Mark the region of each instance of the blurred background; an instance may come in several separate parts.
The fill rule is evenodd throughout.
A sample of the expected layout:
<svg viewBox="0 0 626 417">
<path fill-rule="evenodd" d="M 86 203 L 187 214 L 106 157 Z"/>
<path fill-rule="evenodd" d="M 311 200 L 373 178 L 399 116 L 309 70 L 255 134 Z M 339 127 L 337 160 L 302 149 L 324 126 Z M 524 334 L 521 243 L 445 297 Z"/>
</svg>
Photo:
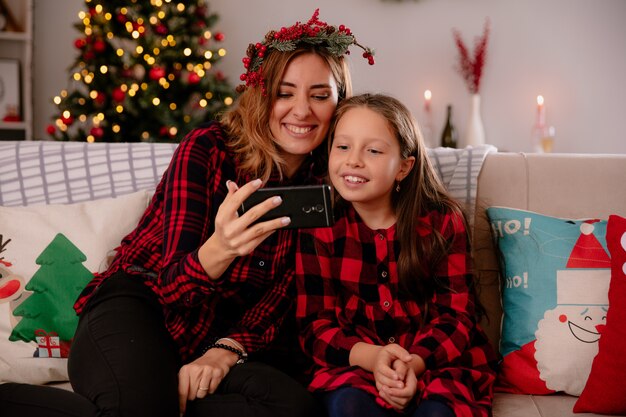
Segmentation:
<svg viewBox="0 0 626 417">
<path fill-rule="evenodd" d="M 464 136 L 471 106 L 471 94 L 458 70 L 458 50 L 453 37 L 453 29 L 457 29 L 472 53 L 476 36 L 482 36 L 486 18 L 491 22 L 480 92 L 481 101 L 480 112 L 487 142 L 502 151 L 531 151 L 531 133 L 537 112 L 537 95 L 544 97 L 545 124 L 555 127 L 554 151 L 570 153 L 626 153 L 626 136 L 623 123 L 626 115 L 626 0 L 343 0 L 294 1 L 290 0 L 207 0 L 208 6 L 220 19 L 212 28 L 224 34 L 222 45 L 228 53 L 216 66 L 236 86 L 243 69 L 241 61 L 248 43 L 261 41 L 267 30 L 308 20 L 316 8 L 320 8 L 320 19 L 336 25 L 343 24 L 350 28 L 361 43 L 375 49 L 376 65 L 370 66 L 357 53 L 350 57 L 355 92 L 384 92 L 399 98 L 408 106 L 422 126 L 432 125 L 431 145 L 438 145 L 445 121 L 447 104 L 453 105 L 452 120 L 460 136 Z M 75 61 L 77 52 L 74 41 L 81 34 L 73 26 L 78 20 L 78 12 L 86 9 L 84 0 L 34 0 L 34 46 L 33 57 L 34 139 L 47 139 L 46 129 L 56 109 L 51 99 L 68 86 L 68 68 Z M 424 93 L 430 89 L 430 122 L 426 111 Z"/>
</svg>

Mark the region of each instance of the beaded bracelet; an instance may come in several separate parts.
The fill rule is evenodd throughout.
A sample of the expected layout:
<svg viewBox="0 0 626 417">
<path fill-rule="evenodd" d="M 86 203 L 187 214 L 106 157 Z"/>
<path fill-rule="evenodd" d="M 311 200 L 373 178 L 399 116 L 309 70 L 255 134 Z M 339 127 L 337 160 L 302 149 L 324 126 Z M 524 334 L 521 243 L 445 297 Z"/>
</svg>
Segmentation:
<svg viewBox="0 0 626 417">
<path fill-rule="evenodd" d="M 218 348 L 227 350 L 238 355 L 239 359 L 236 363 L 239 364 L 245 363 L 248 357 L 247 353 L 231 346 L 225 344 L 219 343 L 214 343 L 207 348 L 209 349 L 214 348 Z"/>
</svg>

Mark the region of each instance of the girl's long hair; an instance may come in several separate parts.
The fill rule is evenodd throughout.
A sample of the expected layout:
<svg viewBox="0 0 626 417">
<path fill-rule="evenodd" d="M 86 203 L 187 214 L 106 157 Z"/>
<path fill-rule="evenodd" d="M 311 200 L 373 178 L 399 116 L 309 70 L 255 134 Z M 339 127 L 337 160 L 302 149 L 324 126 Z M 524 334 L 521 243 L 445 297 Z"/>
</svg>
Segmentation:
<svg viewBox="0 0 626 417">
<path fill-rule="evenodd" d="M 352 85 L 348 65 L 343 56 L 337 57 L 330 54 L 323 48 L 317 48 L 309 46 L 301 46 L 292 51 L 285 52 L 273 51 L 266 57 L 263 63 L 263 74 L 266 90 L 265 95 L 260 87 L 247 87 L 238 98 L 234 107 L 220 116 L 220 121 L 230 138 L 229 146 L 235 153 L 241 169 L 252 176 L 266 181 L 275 169 L 281 177 L 285 162 L 281 156 L 273 138 L 269 125 L 270 116 L 278 94 L 283 75 L 287 66 L 295 57 L 305 54 L 316 54 L 320 56 L 326 61 L 337 84 L 339 102 L 352 95 Z M 328 147 L 323 145 L 317 148 L 315 152 L 320 154 L 323 159 Z"/>
<path fill-rule="evenodd" d="M 398 100 L 390 96 L 379 94 L 362 94 L 344 101 L 339 105 L 331 129 L 332 139 L 338 120 L 349 110 L 356 107 L 365 107 L 379 114 L 387 120 L 400 145 L 402 158 L 415 157 L 415 163 L 409 174 L 400 182 L 400 192 L 392 192 L 392 205 L 397 217 L 396 228 L 400 249 L 397 265 L 398 275 L 401 291 L 425 306 L 432 297 L 438 285 L 436 268 L 449 251 L 449 244 L 440 232 L 419 219 L 431 211 L 435 210 L 457 216 L 465 221 L 465 229 L 470 233 L 460 204 L 449 195 L 439 178 L 427 155 L 427 151 L 420 130 L 408 109 Z M 417 231 L 424 228 L 432 232 L 424 236 L 418 235 Z"/>
</svg>

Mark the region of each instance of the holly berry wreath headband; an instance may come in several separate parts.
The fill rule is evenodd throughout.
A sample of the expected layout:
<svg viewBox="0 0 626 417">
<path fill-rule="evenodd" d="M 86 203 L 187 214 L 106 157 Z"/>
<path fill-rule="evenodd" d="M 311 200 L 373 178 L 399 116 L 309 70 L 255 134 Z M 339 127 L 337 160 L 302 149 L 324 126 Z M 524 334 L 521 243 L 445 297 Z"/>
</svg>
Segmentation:
<svg viewBox="0 0 626 417">
<path fill-rule="evenodd" d="M 303 44 L 322 47 L 333 56 L 338 57 L 350 53 L 349 48 L 353 44 L 364 50 L 362 55 L 370 65 L 374 65 L 374 50 L 359 44 L 349 28 L 343 25 L 333 26 L 319 20 L 319 9 L 316 9 L 313 15 L 305 25 L 299 22 L 288 28 L 283 27 L 278 31 L 271 30 L 266 35 L 264 40 L 255 44 L 249 44 L 246 55 L 242 60 L 247 72 L 241 74 L 240 78 L 246 85 L 240 85 L 237 89 L 241 92 L 247 87 L 261 86 L 264 94 L 266 93 L 262 71 L 262 65 L 265 57 L 273 50 L 284 52 L 295 50 L 298 46 Z"/>
</svg>

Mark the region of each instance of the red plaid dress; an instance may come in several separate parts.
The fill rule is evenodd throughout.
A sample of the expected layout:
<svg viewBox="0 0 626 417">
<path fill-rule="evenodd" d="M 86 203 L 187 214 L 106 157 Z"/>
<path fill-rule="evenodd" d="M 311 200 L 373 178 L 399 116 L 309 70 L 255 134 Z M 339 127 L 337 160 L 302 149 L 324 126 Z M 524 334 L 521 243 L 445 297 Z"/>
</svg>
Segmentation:
<svg viewBox="0 0 626 417">
<path fill-rule="evenodd" d="M 489 416 L 491 412 L 496 356 L 475 317 L 475 300 L 469 288 L 472 277 L 467 273 L 470 265 L 469 246 L 463 221 L 448 214 L 432 211 L 422 219 L 440 232 L 451 245 L 450 253 L 436 268 L 439 285 L 429 303 L 425 325 L 420 326 L 426 312 L 413 300 L 400 297 L 396 267 L 399 245 L 395 235 L 395 225 L 386 230 L 371 230 L 361 220 L 353 208 L 349 207 L 340 215 L 334 227 L 304 231 L 300 237 L 296 256 L 297 316 L 302 332 L 300 338 L 301 346 L 314 360 L 314 374 L 309 388 L 313 391 L 328 391 L 347 386 L 357 387 L 373 395 L 382 406 L 391 407 L 378 395 L 372 373 L 349 365 L 349 351 L 358 341 L 379 345 L 396 343 L 425 359 L 426 371 L 419 379 L 419 391 L 415 399 L 442 401 L 451 407 L 457 416 Z M 416 231 L 416 239 L 431 232 L 424 226 Z"/>
<path fill-rule="evenodd" d="M 236 258 L 218 281 L 209 279 L 198 258 L 198 249 L 213 232 L 215 215 L 227 192 L 225 182 L 230 179 L 241 185 L 253 178 L 242 176 L 232 152 L 226 145 L 226 137 L 219 124 L 214 123 L 194 130 L 178 146 L 149 206 L 135 229 L 123 239 L 114 259 L 107 271 L 95 277 L 87 286 L 76 302 L 75 309 L 79 314 L 101 283 L 115 272 L 121 269 L 143 281 L 152 289 L 163 306 L 167 328 L 178 345 L 182 360 L 187 361 L 197 356 L 218 337 L 230 337 L 238 341 L 251 353 L 263 349 L 273 340 L 285 316 L 293 305 L 293 285 L 296 233 L 292 230 L 279 230 L 262 242 L 250 255 Z M 313 174 L 313 163 L 308 163 L 291 179 L 290 184 L 320 182 Z M 278 176 L 273 176 L 265 186 L 285 185 L 278 181 Z"/>
</svg>

